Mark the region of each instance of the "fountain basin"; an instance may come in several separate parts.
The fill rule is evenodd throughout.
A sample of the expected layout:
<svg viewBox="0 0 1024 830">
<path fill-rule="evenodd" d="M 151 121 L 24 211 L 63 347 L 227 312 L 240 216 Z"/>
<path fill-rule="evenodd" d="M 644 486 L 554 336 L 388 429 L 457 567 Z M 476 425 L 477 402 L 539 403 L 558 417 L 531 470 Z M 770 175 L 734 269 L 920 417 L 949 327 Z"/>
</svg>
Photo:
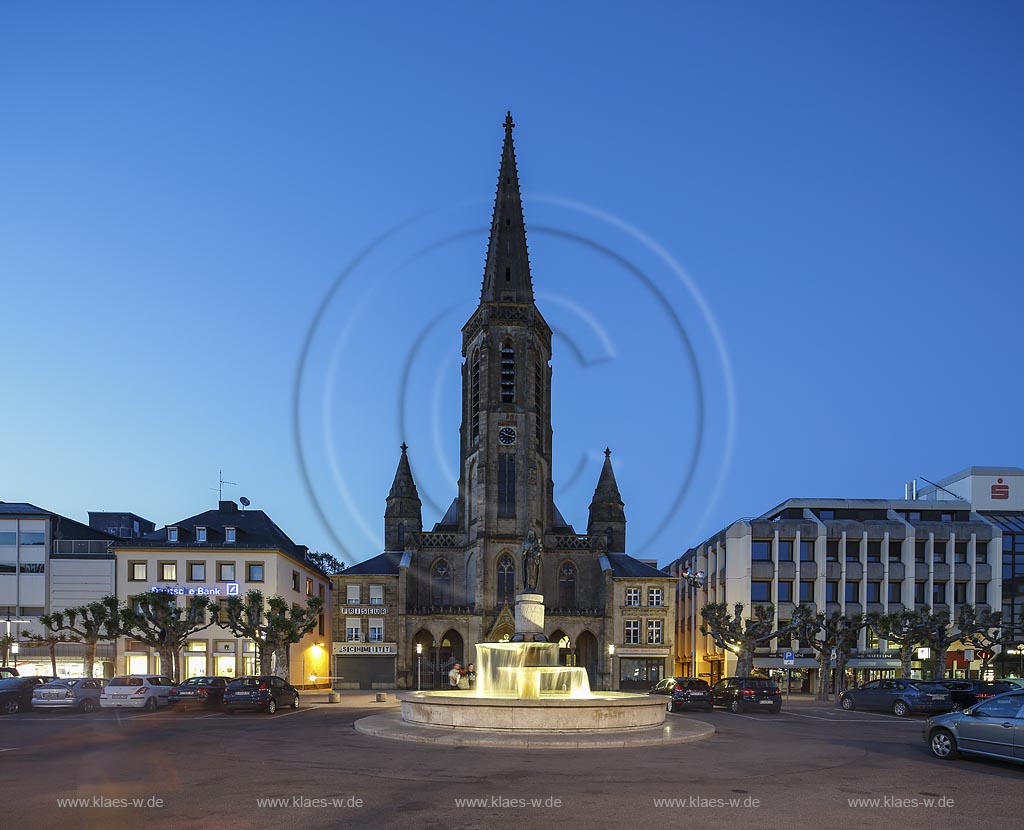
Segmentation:
<svg viewBox="0 0 1024 830">
<path fill-rule="evenodd" d="M 664 700 L 659 696 L 609 692 L 595 693 L 588 697 L 577 698 L 554 694 L 541 694 L 539 698 L 521 699 L 513 697 L 479 697 L 475 691 L 449 692 L 399 692 L 403 720 L 412 724 L 451 728 L 480 729 L 510 732 L 599 733 L 608 730 L 645 729 L 663 724 L 667 715 Z"/>
</svg>

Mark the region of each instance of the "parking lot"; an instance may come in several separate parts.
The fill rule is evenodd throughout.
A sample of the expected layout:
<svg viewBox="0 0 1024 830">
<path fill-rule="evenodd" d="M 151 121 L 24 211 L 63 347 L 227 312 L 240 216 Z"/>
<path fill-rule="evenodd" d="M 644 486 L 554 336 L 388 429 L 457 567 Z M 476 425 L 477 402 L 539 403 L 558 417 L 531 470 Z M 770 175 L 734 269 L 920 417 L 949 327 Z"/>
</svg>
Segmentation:
<svg viewBox="0 0 1024 830">
<path fill-rule="evenodd" d="M 921 739 L 922 718 L 900 719 L 885 714 L 846 712 L 807 701 L 789 703 L 780 714 L 687 713 L 668 717 L 692 717 L 714 724 L 718 731 L 710 740 L 641 750 L 518 750 L 439 747 L 374 739 L 354 732 L 355 719 L 397 707 L 372 703 L 366 694 L 347 697 L 341 705 L 311 703 L 275 714 L 159 710 L 156 714 L 104 711 L 89 715 L 37 712 L 0 718 L 0 791 L 4 827 L 116 828 L 125 827 L 264 828 L 375 827 L 542 827 L 581 822 L 588 828 L 699 820 L 726 827 L 788 828 L 814 823 L 860 828 L 898 821 L 902 827 L 1017 825 L 1023 766 L 974 760 L 934 761 Z"/>
</svg>

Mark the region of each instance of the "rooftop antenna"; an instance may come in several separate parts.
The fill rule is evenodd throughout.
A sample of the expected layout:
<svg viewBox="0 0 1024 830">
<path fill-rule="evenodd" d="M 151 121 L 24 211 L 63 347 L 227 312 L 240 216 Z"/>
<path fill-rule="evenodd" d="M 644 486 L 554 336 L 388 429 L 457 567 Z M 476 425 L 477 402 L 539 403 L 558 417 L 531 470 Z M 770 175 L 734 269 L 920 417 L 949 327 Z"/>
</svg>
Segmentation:
<svg viewBox="0 0 1024 830">
<path fill-rule="evenodd" d="M 226 484 L 230 485 L 237 486 L 237 483 L 224 480 L 222 470 L 219 470 L 219 484 L 218 488 L 208 488 L 212 490 L 217 489 L 219 496 L 219 501 L 223 501 L 223 486 Z"/>
<path fill-rule="evenodd" d="M 240 497 L 240 504 L 241 502 L 243 513 L 245 508 L 251 504 L 250 500 L 247 497 L 244 496 Z"/>
</svg>

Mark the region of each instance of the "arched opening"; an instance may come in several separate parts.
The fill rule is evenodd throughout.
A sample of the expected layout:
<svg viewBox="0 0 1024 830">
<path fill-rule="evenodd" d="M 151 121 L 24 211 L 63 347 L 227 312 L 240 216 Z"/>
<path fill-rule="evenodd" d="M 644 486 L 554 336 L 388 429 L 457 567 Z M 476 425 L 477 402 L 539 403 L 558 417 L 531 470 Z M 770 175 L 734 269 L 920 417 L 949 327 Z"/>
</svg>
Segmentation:
<svg viewBox="0 0 1024 830">
<path fill-rule="evenodd" d="M 560 566 L 558 576 L 559 580 L 558 587 L 558 607 L 565 609 L 572 609 L 576 607 L 577 569 L 574 563 L 570 561 L 566 561 Z"/>
<path fill-rule="evenodd" d="M 455 629 L 450 629 L 443 634 L 438 647 L 438 677 L 436 678 L 437 688 L 450 688 L 449 675 L 457 662 L 464 665 L 463 638 Z"/>
<path fill-rule="evenodd" d="M 413 675 L 411 681 L 415 689 L 436 689 L 435 683 L 437 659 L 437 645 L 431 632 L 425 629 L 421 629 L 413 636 Z"/>
<path fill-rule="evenodd" d="M 575 665 L 580 666 L 586 669 L 592 690 L 597 688 L 598 674 L 598 662 L 599 652 L 597 639 L 590 631 L 584 631 L 578 637 L 575 646 Z"/>
<path fill-rule="evenodd" d="M 448 606 L 452 604 L 453 575 L 451 567 L 447 560 L 439 559 L 432 565 L 430 586 L 431 606 Z"/>
<path fill-rule="evenodd" d="M 496 599 L 496 605 L 508 604 L 511 608 L 514 602 L 515 590 L 515 566 L 513 558 L 508 554 L 503 554 L 496 563 L 497 590 Z"/>
<path fill-rule="evenodd" d="M 573 666 L 577 665 L 574 645 L 569 636 L 560 630 L 556 630 L 550 637 L 550 641 L 558 644 L 558 661 L 560 666 Z"/>
</svg>

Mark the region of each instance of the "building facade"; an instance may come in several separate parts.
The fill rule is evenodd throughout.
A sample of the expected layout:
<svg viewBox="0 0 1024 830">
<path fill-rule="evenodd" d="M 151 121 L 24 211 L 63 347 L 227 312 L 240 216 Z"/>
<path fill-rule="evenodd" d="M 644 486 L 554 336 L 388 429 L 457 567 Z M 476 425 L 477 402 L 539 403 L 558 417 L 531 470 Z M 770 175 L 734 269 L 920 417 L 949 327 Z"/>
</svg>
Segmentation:
<svg viewBox="0 0 1024 830">
<path fill-rule="evenodd" d="M 920 501 L 791 499 L 758 518 L 738 521 L 688 551 L 668 569 L 677 576 L 683 568 L 706 573 L 704 587 L 695 589 L 682 580 L 678 589 L 677 665 L 684 674 L 697 674 L 712 682 L 735 671 L 736 655 L 718 650 L 709 637 L 700 636 L 700 608 L 710 602 L 742 603 L 747 615 L 754 604 L 773 603 L 776 623 L 788 622 L 797 604 L 806 604 L 829 614 L 836 611 L 849 615 L 930 607 L 935 612 L 948 613 L 954 625 L 961 605 L 972 604 L 981 609 L 998 608 L 1002 590 L 1001 529 L 962 500 L 931 504 Z M 897 652 L 865 629 L 848 667 L 859 681 L 900 672 Z M 755 654 L 754 668 L 767 673 L 783 669 L 783 651 L 795 649 L 795 674 L 800 684 L 814 689 L 816 667 L 813 652 L 799 649 L 799 643 L 776 642 Z M 963 649 L 956 646 L 949 652 L 950 674 L 969 671 Z M 933 668 L 920 661 L 913 668 L 925 675 Z"/>
<path fill-rule="evenodd" d="M 308 549 L 293 542 L 262 510 L 241 510 L 234 501 L 220 501 L 217 509 L 201 513 L 138 538 L 120 540 L 115 543 L 117 595 L 124 603 L 144 592 L 165 591 L 179 597 L 207 596 L 214 600 L 234 595 L 244 596 L 249 590 L 259 589 L 265 597 L 280 595 L 293 605 L 304 607 L 309 597 L 321 597 L 325 609 L 316 628 L 291 648 L 289 682 L 301 687 L 327 685 L 330 672 L 331 629 L 327 619 L 331 606 L 331 579 L 304 558 Z M 216 624 L 190 638 L 183 649 L 181 679 L 200 675 L 239 676 L 259 673 L 254 643 Z M 139 641 L 121 637 L 117 645 L 117 672 L 161 672 L 159 655 Z"/>
<path fill-rule="evenodd" d="M 625 511 L 608 450 L 590 508 L 586 531 L 580 534 L 561 515 L 553 499 L 551 404 L 551 330 L 535 303 L 512 133 L 511 116 L 507 122 L 480 302 L 462 330 L 462 413 L 458 491 L 442 519 L 425 531 L 408 449 L 404 443 L 384 515 L 384 552 L 335 576 L 335 676 L 344 684 L 426 687 L 442 683 L 454 662 L 473 662 L 476 643 L 506 639 L 514 633 L 514 596 L 523 590 L 522 544 L 531 530 L 544 545 L 539 590 L 545 597 L 547 638 L 559 643 L 562 663 L 586 667 L 593 688 L 618 688 L 624 665 L 628 684 L 647 685 L 671 668 L 672 606 L 668 601 L 675 578 L 627 555 Z M 663 605 L 626 606 L 626 591 L 639 589 L 643 598 L 661 596 Z M 369 637 L 385 638 L 374 646 Z"/>
<path fill-rule="evenodd" d="M 17 639 L 16 651 L 9 658 L 22 675 L 49 675 L 53 671 L 48 647 L 31 644 L 27 637 L 43 632 L 39 617 L 44 614 L 84 605 L 116 592 L 115 558 L 111 550 L 115 537 L 63 516 L 28 503 L 0 502 L 0 634 L 9 633 Z M 56 647 L 57 672 L 61 676 L 81 676 L 84 671 L 84 647 L 76 643 L 63 643 Z M 112 643 L 99 644 L 94 667 L 96 676 L 112 676 L 114 669 L 114 649 Z"/>
</svg>

